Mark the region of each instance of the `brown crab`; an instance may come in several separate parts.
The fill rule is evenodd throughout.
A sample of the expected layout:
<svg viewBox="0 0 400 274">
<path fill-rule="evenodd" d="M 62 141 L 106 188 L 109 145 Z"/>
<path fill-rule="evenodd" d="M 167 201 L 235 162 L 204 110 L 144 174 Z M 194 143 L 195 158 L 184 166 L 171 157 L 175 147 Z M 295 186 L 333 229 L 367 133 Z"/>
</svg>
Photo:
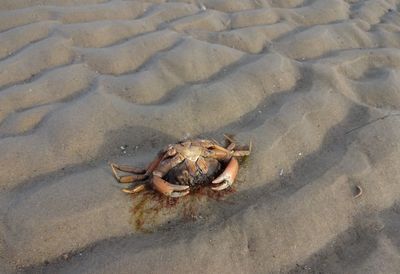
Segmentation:
<svg viewBox="0 0 400 274">
<path fill-rule="evenodd" d="M 131 187 L 122 190 L 127 193 L 135 193 L 144 189 L 148 183 L 156 190 L 167 196 L 174 197 L 180 197 L 189 194 L 191 186 L 210 184 L 214 185 L 211 189 L 218 191 L 228 188 L 232 185 L 238 172 L 239 166 L 236 157 L 246 156 L 250 154 L 251 144 L 245 148 L 235 150 L 236 144 L 230 137 L 225 136 L 228 144 L 225 148 L 214 140 L 198 139 L 181 141 L 175 144 L 170 144 L 160 151 L 155 159 L 149 165 L 146 170 L 130 166 L 113 164 L 110 164 L 115 177 L 121 183 L 129 183 L 140 182 Z M 130 173 L 132 175 L 119 176 L 117 170 Z"/>
</svg>

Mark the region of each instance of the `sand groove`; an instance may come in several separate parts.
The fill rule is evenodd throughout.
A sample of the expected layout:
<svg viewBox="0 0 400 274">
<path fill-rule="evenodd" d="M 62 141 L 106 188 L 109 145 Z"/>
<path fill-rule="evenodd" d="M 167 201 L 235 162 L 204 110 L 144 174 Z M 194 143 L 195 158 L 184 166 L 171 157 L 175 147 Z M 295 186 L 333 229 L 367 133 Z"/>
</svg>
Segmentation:
<svg viewBox="0 0 400 274">
<path fill-rule="evenodd" d="M 375 269 L 371 262 L 384 263 L 387 271 L 397 268 L 399 260 L 398 222 L 392 220 L 398 216 L 400 148 L 400 18 L 398 12 L 399 0 L 350 1 L 338 0 L 182 0 L 178 1 L 28 0 L 0 2 L 0 272 L 87 273 L 209 272 L 228 273 L 307 273 L 311 271 L 360 273 L 361 269 Z M 228 204 L 205 200 L 194 222 L 184 223 L 173 208 L 168 214 L 158 216 L 152 228 L 155 232 L 146 236 L 133 228 L 131 197 L 121 194 L 108 167 L 108 160 L 144 166 L 162 146 L 186 136 L 202 135 L 219 139 L 227 131 L 243 142 L 253 141 L 254 151 L 240 172 L 236 193 L 227 198 Z M 356 185 L 362 187 L 364 195 L 359 198 L 353 198 Z M 191 263 L 181 263 L 182 257 L 191 259 Z M 126 144 L 129 148 L 124 152 L 119 148 Z M 359 256 L 361 260 L 351 261 L 352 256 Z"/>
</svg>

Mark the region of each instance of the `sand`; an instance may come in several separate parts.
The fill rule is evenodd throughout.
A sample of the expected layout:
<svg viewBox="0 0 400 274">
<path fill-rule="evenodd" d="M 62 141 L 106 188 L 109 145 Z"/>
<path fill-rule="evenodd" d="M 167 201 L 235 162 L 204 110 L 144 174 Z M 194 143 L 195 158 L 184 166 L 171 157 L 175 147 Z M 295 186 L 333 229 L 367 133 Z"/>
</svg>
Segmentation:
<svg viewBox="0 0 400 274">
<path fill-rule="evenodd" d="M 400 19 L 397 0 L 203 0 L 159 1 L 53 0 L 2 0 L 0 4 L 0 273 L 349 273 L 396 273 L 400 268 Z M 109 168 L 110 161 L 144 167 L 163 146 L 186 137 L 202 136 L 222 141 L 224 133 L 234 134 L 241 143 L 253 142 L 253 154 L 242 164 L 233 193 L 225 193 L 221 199 L 192 195 L 172 204 L 149 192 L 132 196 L 122 193 Z M 355 197 L 360 188 L 363 195 Z"/>
</svg>

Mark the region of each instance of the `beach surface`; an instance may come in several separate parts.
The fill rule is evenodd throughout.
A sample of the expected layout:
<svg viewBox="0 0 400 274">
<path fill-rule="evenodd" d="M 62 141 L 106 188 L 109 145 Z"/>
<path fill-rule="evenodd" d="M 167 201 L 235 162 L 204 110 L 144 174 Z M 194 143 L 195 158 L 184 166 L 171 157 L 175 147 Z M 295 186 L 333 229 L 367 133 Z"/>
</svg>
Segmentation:
<svg viewBox="0 0 400 274">
<path fill-rule="evenodd" d="M 399 0 L 182 0 L 178 1 L 34 0 L 1 0 L 0 5 L 0 273 L 396 273 L 400 268 L 400 29 Z M 150 191 L 131 196 L 122 192 L 109 167 L 110 162 L 145 167 L 165 145 L 187 138 L 205 137 L 223 141 L 223 134 L 231 134 L 241 144 L 253 143 L 251 155 L 242 163 L 237 180 L 231 190 L 218 194 L 205 191 L 176 200 L 166 199 Z"/>
</svg>

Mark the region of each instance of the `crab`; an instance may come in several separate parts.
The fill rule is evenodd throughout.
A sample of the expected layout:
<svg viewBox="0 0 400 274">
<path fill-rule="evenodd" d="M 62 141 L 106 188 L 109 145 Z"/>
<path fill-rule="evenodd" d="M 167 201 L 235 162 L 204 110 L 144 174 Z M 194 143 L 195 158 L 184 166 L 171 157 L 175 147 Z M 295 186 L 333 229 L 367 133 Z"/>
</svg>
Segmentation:
<svg viewBox="0 0 400 274">
<path fill-rule="evenodd" d="M 121 189 L 127 193 L 136 193 L 144 190 L 148 184 L 157 191 L 167 196 L 176 198 L 184 196 L 190 193 L 190 189 L 196 186 L 212 185 L 211 189 L 215 191 L 220 191 L 230 187 L 233 183 L 238 173 L 239 165 L 237 158 L 250 155 L 251 145 L 238 149 L 236 144 L 232 138 L 225 136 L 227 143 L 226 148 L 214 140 L 200 139 L 185 140 L 174 144 L 168 145 L 160 151 L 153 161 L 148 165 L 146 169 L 137 168 L 132 166 L 122 165 L 111 163 L 111 167 L 114 175 L 119 183 L 135 183 L 131 187 Z M 130 175 L 119 176 L 119 171 L 130 173 Z"/>
</svg>

